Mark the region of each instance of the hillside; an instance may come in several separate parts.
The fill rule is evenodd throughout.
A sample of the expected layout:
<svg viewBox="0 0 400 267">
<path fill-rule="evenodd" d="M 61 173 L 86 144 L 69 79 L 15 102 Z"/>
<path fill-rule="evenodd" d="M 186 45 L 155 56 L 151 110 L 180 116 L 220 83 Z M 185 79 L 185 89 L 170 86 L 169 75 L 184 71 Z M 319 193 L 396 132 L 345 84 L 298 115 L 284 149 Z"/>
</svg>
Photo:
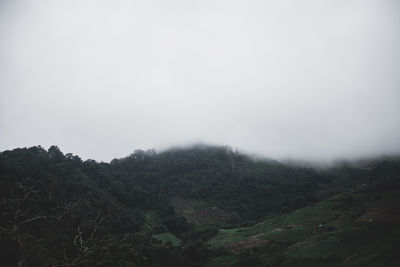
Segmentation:
<svg viewBox="0 0 400 267">
<path fill-rule="evenodd" d="M 361 162 L 343 162 L 329 168 L 318 169 L 263 159 L 256 159 L 226 147 L 198 146 L 171 149 L 163 152 L 137 150 L 128 157 L 101 163 L 91 160 L 82 161 L 77 155 L 63 153 L 54 145 L 48 150 L 38 147 L 25 148 L 1 152 L 0 157 L 0 250 L 3 266 L 234 266 L 311 266 L 323 265 L 334 266 L 345 264 L 380 266 L 395 266 L 398 261 L 393 252 L 395 243 L 399 241 L 399 200 L 400 162 L 398 158 L 375 159 Z"/>
<path fill-rule="evenodd" d="M 389 179 L 368 185 L 364 184 L 340 194 L 317 203 L 288 213 L 273 217 L 267 218 L 252 226 L 228 229 L 220 229 L 218 233 L 207 242 L 212 248 L 225 248 L 229 253 L 224 256 L 213 258 L 208 266 L 334 266 L 397 266 L 400 262 L 397 245 L 400 240 L 400 179 Z"/>
</svg>

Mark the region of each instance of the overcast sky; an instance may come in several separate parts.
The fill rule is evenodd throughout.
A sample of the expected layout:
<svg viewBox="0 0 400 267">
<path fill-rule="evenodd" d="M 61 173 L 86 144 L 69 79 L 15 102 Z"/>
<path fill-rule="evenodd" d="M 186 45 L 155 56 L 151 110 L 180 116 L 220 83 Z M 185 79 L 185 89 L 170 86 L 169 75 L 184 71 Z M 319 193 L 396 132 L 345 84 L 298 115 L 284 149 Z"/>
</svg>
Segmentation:
<svg viewBox="0 0 400 267">
<path fill-rule="evenodd" d="M 130 154 L 136 149 L 163 148 L 197 142 L 225 145 L 274 158 L 328 159 L 400 152 L 400 1 L 340 0 L 323 1 L 183 0 L 104 1 L 98 0 L 0 0 L 0 150 L 37 145 L 47 147 L 55 143 L 64 152 L 71 152 L 82 157 L 105 161 Z"/>
</svg>

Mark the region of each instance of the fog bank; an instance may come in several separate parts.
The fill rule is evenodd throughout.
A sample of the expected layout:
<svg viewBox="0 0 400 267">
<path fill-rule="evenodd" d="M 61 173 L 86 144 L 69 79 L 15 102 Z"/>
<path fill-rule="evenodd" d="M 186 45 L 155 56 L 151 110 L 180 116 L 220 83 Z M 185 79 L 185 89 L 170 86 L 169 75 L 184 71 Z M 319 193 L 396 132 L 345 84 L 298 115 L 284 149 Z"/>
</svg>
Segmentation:
<svg viewBox="0 0 400 267">
<path fill-rule="evenodd" d="M 0 150 L 36 145 L 49 146 L 56 143 L 64 152 L 73 152 L 83 157 L 106 161 L 127 155 L 136 149 L 161 148 L 198 142 L 227 145 L 271 158 L 297 158 L 307 160 L 328 160 L 341 157 L 348 158 L 400 152 L 400 15 L 400 1 L 236 1 L 179 1 L 122 1 L 77 0 L 61 1 L 5 1 L 0 2 L 0 116 Z"/>
</svg>

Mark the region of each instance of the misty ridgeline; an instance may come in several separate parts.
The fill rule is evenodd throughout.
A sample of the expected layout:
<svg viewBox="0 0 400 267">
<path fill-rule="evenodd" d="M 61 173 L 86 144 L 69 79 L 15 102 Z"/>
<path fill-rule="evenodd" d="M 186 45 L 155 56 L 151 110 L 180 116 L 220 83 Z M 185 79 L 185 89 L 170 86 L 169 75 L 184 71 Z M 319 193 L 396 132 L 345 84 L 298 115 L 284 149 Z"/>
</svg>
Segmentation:
<svg viewBox="0 0 400 267">
<path fill-rule="evenodd" d="M 346 266 L 400 267 L 400 102 L 400 0 L 319 0 L 289 1 L 236 0 L 208 1 L 71 0 L 61 1 L 0 0 L 0 267 L 262 267 L 342 267 Z M 218 144 L 229 144 L 240 149 L 234 149 Z"/>
</svg>

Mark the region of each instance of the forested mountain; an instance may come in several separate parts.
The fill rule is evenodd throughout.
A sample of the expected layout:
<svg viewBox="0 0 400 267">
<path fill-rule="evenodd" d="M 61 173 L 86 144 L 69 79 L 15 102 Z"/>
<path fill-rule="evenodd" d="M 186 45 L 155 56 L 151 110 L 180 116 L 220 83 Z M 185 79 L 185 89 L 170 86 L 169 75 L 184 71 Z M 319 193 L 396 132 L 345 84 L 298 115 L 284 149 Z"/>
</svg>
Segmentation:
<svg viewBox="0 0 400 267">
<path fill-rule="evenodd" d="M 358 252 L 333 257 L 323 254 L 320 258 L 304 257 L 295 248 L 308 240 L 327 235 L 338 237 L 334 234 L 343 230 L 342 225 L 351 225 L 367 231 L 369 226 L 378 227 L 383 225 L 387 232 L 382 233 L 382 238 L 395 233 L 392 242 L 399 241 L 399 219 L 397 207 L 400 173 L 400 159 L 395 157 L 353 162 L 342 162 L 328 168 L 319 169 L 264 159 L 257 159 L 224 147 L 199 145 L 190 147 L 170 149 L 163 152 L 137 150 L 127 158 L 115 159 L 108 163 L 101 163 L 91 160 L 82 161 L 77 155 L 63 154 L 55 145 L 46 150 L 40 147 L 25 148 L 1 152 L 0 157 L 0 251 L 2 266 L 241 266 L 247 265 L 258 266 L 301 265 L 306 266 L 351 264 L 357 258 Z M 340 196 L 344 198 L 321 214 L 314 208 Z M 374 258 L 366 260 L 380 267 L 380 257 L 391 255 L 390 245 L 388 250 L 383 251 Z M 365 245 L 384 246 L 380 238 L 366 240 Z M 276 229 L 287 236 L 271 235 Z M 375 222 L 370 212 L 380 213 Z M 306 215 L 321 217 L 310 221 Z M 329 229 L 325 227 L 329 222 L 333 223 Z"/>
</svg>

